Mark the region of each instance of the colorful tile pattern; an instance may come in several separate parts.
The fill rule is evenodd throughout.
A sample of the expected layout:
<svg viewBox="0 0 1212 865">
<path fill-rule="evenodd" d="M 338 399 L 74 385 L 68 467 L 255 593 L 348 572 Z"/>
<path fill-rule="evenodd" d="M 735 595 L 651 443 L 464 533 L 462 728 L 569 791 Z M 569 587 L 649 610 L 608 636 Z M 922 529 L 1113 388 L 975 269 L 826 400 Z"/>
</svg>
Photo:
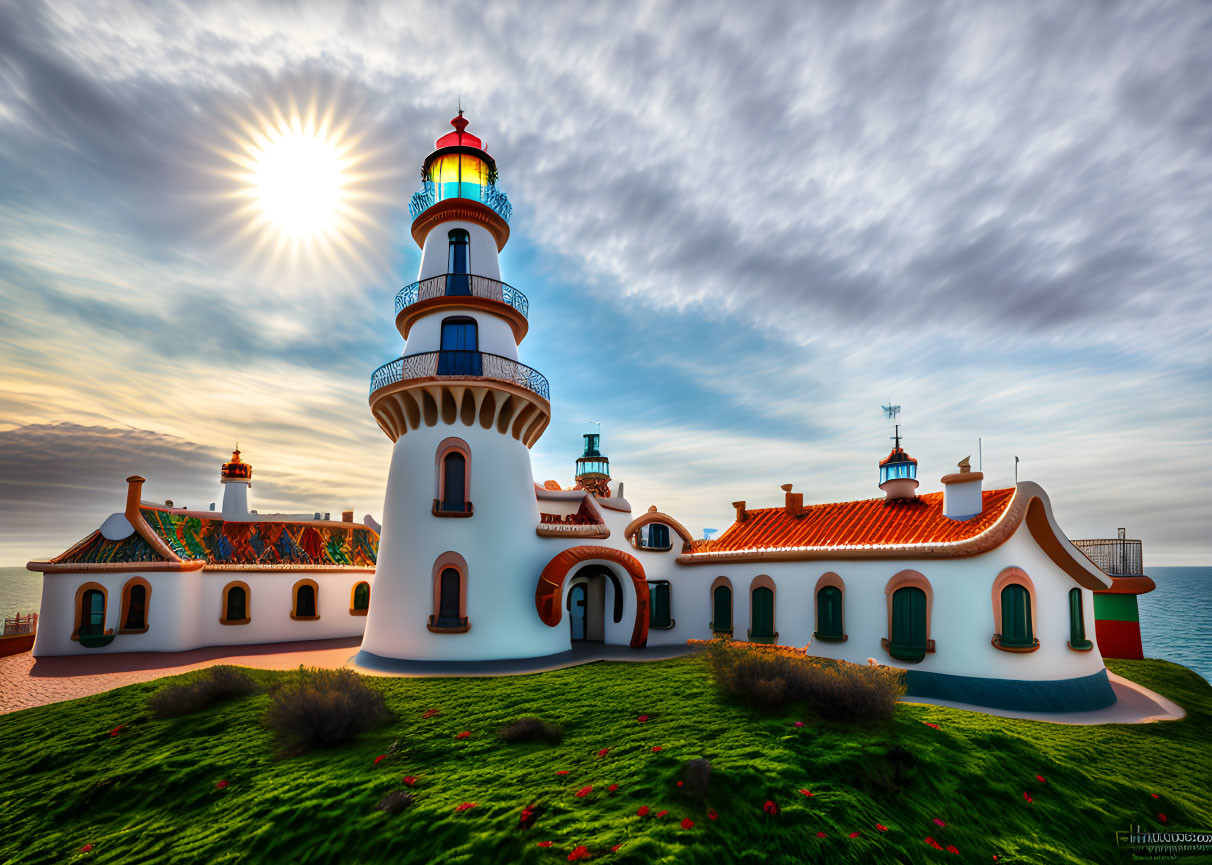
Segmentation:
<svg viewBox="0 0 1212 865">
<path fill-rule="evenodd" d="M 98 530 L 55 559 L 55 563 L 129 563 L 165 561 L 164 557 L 157 553 L 143 537 L 135 533 L 127 538 L 119 540 L 107 540 Z"/>
</svg>

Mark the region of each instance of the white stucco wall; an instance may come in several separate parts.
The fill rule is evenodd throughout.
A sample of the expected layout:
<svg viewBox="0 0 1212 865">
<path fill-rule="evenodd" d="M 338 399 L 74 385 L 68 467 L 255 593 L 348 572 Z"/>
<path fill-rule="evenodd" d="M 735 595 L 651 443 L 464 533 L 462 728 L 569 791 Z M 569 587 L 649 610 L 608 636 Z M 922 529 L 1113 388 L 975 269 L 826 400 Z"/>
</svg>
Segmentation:
<svg viewBox="0 0 1212 865">
<path fill-rule="evenodd" d="M 404 354 L 415 354 L 440 350 L 441 344 L 441 324 L 443 320 L 452 317 L 469 317 L 477 322 L 477 338 L 479 351 L 500 355 L 515 360 L 519 360 L 516 340 L 512 329 L 504 318 L 476 309 L 445 306 L 440 310 L 417 319 L 411 327 Z"/>
<path fill-rule="evenodd" d="M 447 273 L 449 253 L 449 231 L 461 228 L 469 233 L 469 267 L 472 274 L 501 280 L 496 241 L 488 230 L 476 223 L 457 221 L 447 221 L 433 228 L 427 236 L 423 250 L 418 280 Z"/>
</svg>

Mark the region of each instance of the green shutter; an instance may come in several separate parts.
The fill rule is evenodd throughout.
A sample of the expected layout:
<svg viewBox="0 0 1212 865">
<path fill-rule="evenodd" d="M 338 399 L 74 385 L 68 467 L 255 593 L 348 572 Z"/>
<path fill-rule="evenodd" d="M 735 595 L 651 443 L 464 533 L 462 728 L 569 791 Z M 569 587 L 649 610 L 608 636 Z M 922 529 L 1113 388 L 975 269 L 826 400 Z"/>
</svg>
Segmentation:
<svg viewBox="0 0 1212 865">
<path fill-rule="evenodd" d="M 670 599 L 670 588 L 667 582 L 650 584 L 652 599 L 650 609 L 650 626 L 656 628 L 669 628 L 671 624 Z"/>
<path fill-rule="evenodd" d="M 1035 644 L 1032 626 L 1030 593 L 1024 585 L 1011 583 L 1003 588 L 1001 595 L 1001 629 L 1000 642 L 1003 646 L 1019 648 L 1031 647 Z"/>
<path fill-rule="evenodd" d="M 1137 596 L 1132 594 L 1094 594 L 1094 611 L 1096 620 L 1104 621 L 1109 620 L 1131 622 L 1139 622 L 1138 613 Z"/>
<path fill-rule="evenodd" d="M 715 587 L 713 594 L 713 615 L 712 628 L 714 632 L 731 631 L 733 627 L 732 622 L 732 593 L 730 587 L 723 585 Z"/>
<path fill-rule="evenodd" d="M 1077 588 L 1072 588 L 1069 593 L 1070 623 L 1070 636 L 1069 643 L 1072 648 L 1082 650 L 1092 648 L 1092 643 L 1086 638 L 1084 626 L 1084 613 L 1081 594 L 1081 590 Z"/>
<path fill-rule="evenodd" d="M 893 594 L 893 620 L 889 651 L 892 656 L 900 660 L 911 661 L 921 661 L 927 650 L 926 594 L 921 588 L 908 586 L 896 590 Z"/>
<path fill-rule="evenodd" d="M 753 590 L 751 597 L 751 640 L 773 640 L 775 636 L 774 629 L 774 593 L 770 588 L 760 587 Z"/>
<path fill-rule="evenodd" d="M 825 586 L 817 593 L 817 628 L 816 637 L 825 640 L 839 640 L 843 637 L 842 612 L 842 593 L 840 589 L 834 586 Z"/>
<path fill-rule="evenodd" d="M 368 610 L 370 589 L 368 584 L 364 583 L 360 583 L 355 587 L 354 594 L 354 603 L 353 605 L 355 610 Z"/>
</svg>

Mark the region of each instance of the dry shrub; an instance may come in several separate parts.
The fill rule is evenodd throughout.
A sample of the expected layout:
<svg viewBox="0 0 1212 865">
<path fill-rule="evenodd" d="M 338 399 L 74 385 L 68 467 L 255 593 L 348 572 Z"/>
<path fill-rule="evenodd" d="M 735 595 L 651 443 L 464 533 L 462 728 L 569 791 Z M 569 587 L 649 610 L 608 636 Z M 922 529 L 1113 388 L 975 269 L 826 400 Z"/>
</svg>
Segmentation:
<svg viewBox="0 0 1212 865">
<path fill-rule="evenodd" d="M 897 701 L 905 694 L 903 671 L 880 665 L 857 665 L 842 661 L 806 657 L 790 653 L 749 651 L 727 641 L 717 641 L 708 649 L 708 660 L 716 683 L 723 691 L 736 699 L 764 712 L 777 712 L 794 703 L 806 703 L 823 719 L 850 722 L 879 722 L 892 719 Z"/>
<path fill-rule="evenodd" d="M 513 721 L 500 729 L 497 734 L 499 739 L 508 743 L 519 743 L 542 742 L 549 744 L 557 744 L 562 740 L 563 730 L 557 725 L 551 724 L 536 717 L 524 717 Z"/>
<path fill-rule="evenodd" d="M 239 668 L 228 665 L 218 665 L 208 669 L 192 681 L 166 686 L 151 696 L 148 705 L 154 715 L 160 718 L 172 718 L 191 714 L 226 700 L 257 693 L 262 689 Z"/>
<path fill-rule="evenodd" d="M 273 693 L 272 702 L 265 717 L 265 723 L 289 749 L 297 751 L 340 744 L 349 741 L 361 733 L 386 723 L 391 717 L 382 693 L 366 684 L 361 676 L 348 669 L 330 670 L 300 667 L 290 680 Z"/>
<path fill-rule="evenodd" d="M 398 789 L 388 793 L 382 798 L 378 804 L 378 809 L 390 815 L 394 815 L 399 813 L 411 806 L 414 802 L 414 797 L 412 793 L 403 789 Z"/>
</svg>

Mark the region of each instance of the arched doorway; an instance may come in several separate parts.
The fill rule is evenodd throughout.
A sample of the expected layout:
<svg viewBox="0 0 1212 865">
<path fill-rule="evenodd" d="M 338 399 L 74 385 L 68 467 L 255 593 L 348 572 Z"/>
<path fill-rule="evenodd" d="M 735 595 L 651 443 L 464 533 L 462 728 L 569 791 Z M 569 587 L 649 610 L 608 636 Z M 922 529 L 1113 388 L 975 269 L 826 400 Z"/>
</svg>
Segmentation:
<svg viewBox="0 0 1212 865">
<path fill-rule="evenodd" d="M 609 582 L 614 601 L 611 612 L 614 622 L 621 621 L 623 609 L 623 593 L 626 580 L 620 578 L 619 568 L 630 578 L 636 601 L 635 621 L 629 645 L 634 648 L 646 646 L 649 623 L 649 591 L 643 567 L 636 558 L 626 553 L 606 547 L 584 546 L 565 550 L 551 559 L 540 574 L 535 597 L 537 610 L 542 621 L 550 627 L 559 626 L 566 608 L 564 589 L 566 581 L 572 583 L 567 598 L 569 614 L 573 611 L 572 602 L 582 596 L 576 590 L 578 585 L 584 584 L 584 636 L 576 639 L 592 639 L 593 629 L 598 622 L 604 627 L 606 612 L 606 589 Z M 601 604 L 594 608 L 595 597 L 593 587 L 600 586 Z M 576 624 L 570 626 L 574 633 L 581 633 Z"/>
<path fill-rule="evenodd" d="M 601 565 L 591 564 L 579 568 L 570 579 L 570 586 L 565 607 L 569 614 L 571 639 L 575 642 L 605 642 L 607 615 L 616 623 L 621 622 L 623 609 L 622 583 L 610 568 Z"/>
</svg>

